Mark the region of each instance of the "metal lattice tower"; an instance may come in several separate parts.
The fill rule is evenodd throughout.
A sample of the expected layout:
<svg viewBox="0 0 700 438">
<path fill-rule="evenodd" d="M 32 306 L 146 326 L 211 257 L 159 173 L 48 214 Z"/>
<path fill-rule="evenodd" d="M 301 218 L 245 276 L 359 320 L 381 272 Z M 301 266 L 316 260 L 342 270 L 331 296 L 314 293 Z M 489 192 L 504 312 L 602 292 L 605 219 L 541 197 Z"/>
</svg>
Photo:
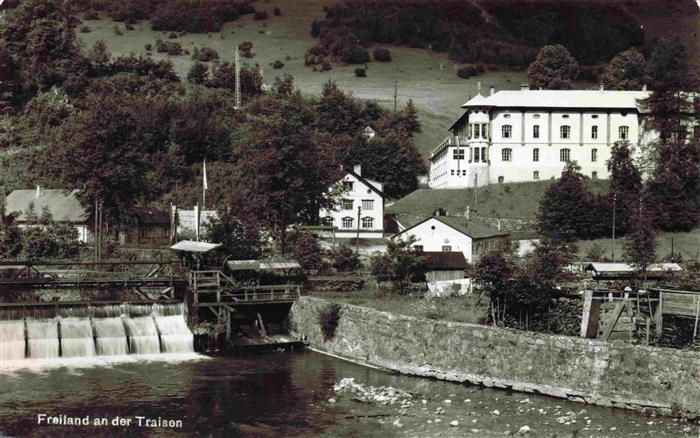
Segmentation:
<svg viewBox="0 0 700 438">
<path fill-rule="evenodd" d="M 235 52 L 234 60 L 235 78 L 235 103 L 234 108 L 236 109 L 241 106 L 241 97 L 240 74 L 240 70 L 239 49 L 236 45 Z"/>
</svg>

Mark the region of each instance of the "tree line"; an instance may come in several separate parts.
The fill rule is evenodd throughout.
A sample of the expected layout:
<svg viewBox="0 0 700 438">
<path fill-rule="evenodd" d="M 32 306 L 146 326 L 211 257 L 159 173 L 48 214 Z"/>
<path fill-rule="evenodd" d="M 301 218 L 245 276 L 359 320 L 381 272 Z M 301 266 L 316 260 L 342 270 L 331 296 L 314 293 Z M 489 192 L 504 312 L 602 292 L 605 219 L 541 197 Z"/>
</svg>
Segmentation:
<svg viewBox="0 0 700 438">
<path fill-rule="evenodd" d="M 79 200 L 89 212 L 98 199 L 115 232 L 125 219 L 124 212 L 135 205 L 195 204 L 201 193 L 201 162 L 207 160 L 210 191 L 207 206 L 268 229 L 278 236 L 292 223 L 315 223 L 319 207 L 333 203 L 327 188 L 342 176 L 342 169 L 361 163 L 364 175 L 384 182 L 387 197 L 399 197 L 417 189 L 417 177 L 427 171 L 411 137 L 421 129 L 412 101 L 402 110 L 392 113 L 372 101 L 363 102 L 346 95 L 332 82 L 325 83 L 320 97 L 304 97 L 295 89 L 292 76 L 278 77 L 269 89 L 264 89 L 258 67 L 243 66 L 241 73 L 242 108 L 234 108 L 234 67 L 224 62 L 212 72 L 202 71 L 195 63 L 185 83 L 179 79 L 170 63 L 138 57 L 112 58 L 101 41 L 85 53 L 76 44 L 74 30 L 78 20 L 65 0 L 29 0 L 6 12 L 5 25 L 0 31 L 0 56 L 11 68 L 10 81 L 3 81 L 2 106 L 11 128 L 0 134 L 0 145 L 18 147 L 28 151 L 30 169 L 23 184 L 80 189 Z M 361 129 L 370 124 L 379 134 L 370 140 L 364 136 Z"/>
<path fill-rule="evenodd" d="M 472 3 L 456 0 L 390 0 L 348 0 L 326 8 L 326 19 L 312 23 L 311 35 L 320 39 L 319 45 L 312 49 L 313 55 L 331 56 L 345 63 L 364 63 L 370 60 L 366 49 L 371 44 L 390 44 L 424 48 L 447 53 L 451 59 L 459 63 L 472 62 L 501 65 L 511 68 L 523 68 L 533 61 L 539 48 L 545 45 L 562 44 L 570 48 L 576 57 L 589 63 L 607 60 L 614 54 L 631 46 L 641 47 L 644 43 L 644 33 L 639 23 L 621 6 L 594 1 L 576 2 L 542 1 L 489 1 L 478 6 Z"/>
</svg>

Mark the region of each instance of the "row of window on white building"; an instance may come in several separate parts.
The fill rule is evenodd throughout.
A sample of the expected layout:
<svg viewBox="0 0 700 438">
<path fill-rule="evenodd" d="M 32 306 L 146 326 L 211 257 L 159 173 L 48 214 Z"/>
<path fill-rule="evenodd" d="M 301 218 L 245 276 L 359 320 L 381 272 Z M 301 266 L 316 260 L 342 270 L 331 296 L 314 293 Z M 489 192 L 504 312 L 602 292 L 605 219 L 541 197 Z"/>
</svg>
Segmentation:
<svg viewBox="0 0 700 438">
<path fill-rule="evenodd" d="M 341 220 L 341 227 L 345 229 L 354 229 L 355 227 L 354 218 L 350 217 L 343 217 Z M 361 218 L 361 229 L 374 229 L 374 218 L 370 217 Z M 322 219 L 323 225 L 328 226 L 332 226 L 336 225 L 334 218 L 329 216 Z"/>
<path fill-rule="evenodd" d="M 453 160 L 465 160 L 465 152 L 467 149 L 470 151 L 469 162 L 480 162 L 480 158 L 482 162 L 487 162 L 486 148 L 467 148 L 463 149 L 455 149 L 453 153 Z M 501 152 L 501 161 L 506 162 L 511 162 L 513 155 L 512 148 L 503 148 Z M 562 148 L 560 151 L 560 162 L 566 162 L 570 161 L 571 151 L 569 148 Z M 540 149 L 535 147 L 532 151 L 532 162 L 540 162 Z M 597 162 L 598 158 L 598 149 L 591 149 L 591 162 Z"/>
</svg>

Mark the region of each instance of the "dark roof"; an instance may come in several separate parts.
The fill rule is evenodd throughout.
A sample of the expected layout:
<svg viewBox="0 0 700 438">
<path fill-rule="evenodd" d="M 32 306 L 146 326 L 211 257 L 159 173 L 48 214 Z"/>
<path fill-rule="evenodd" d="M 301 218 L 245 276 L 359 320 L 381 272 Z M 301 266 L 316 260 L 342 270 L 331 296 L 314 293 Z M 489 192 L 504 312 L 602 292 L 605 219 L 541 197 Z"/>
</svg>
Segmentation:
<svg viewBox="0 0 700 438">
<path fill-rule="evenodd" d="M 376 193 L 383 198 L 384 197 L 384 193 L 375 187 L 369 180 L 354 172 L 354 170 L 350 169 L 348 171 L 349 175 L 350 174 L 357 178 L 357 179 Z"/>
<path fill-rule="evenodd" d="M 131 208 L 131 214 L 142 224 L 170 224 L 170 216 L 168 212 L 147 208 Z"/>
<path fill-rule="evenodd" d="M 6 214 L 15 212 L 19 213 L 18 221 L 26 221 L 26 212 L 30 204 L 33 203 L 35 212 L 40 215 L 44 206 L 48 207 L 54 221 L 61 222 L 82 223 L 87 221 L 89 214 L 80 204 L 76 196 L 77 190 L 71 191 L 67 191 L 55 189 L 42 189 L 39 190 L 39 197 L 36 189 L 28 190 L 15 190 L 8 195 L 5 200 L 5 208 Z"/>
<path fill-rule="evenodd" d="M 416 223 L 397 234 L 404 233 L 431 219 L 435 219 L 468 236 L 474 239 L 479 239 L 493 237 L 508 236 L 511 234 L 506 231 L 500 231 L 482 222 L 474 220 L 468 220 L 462 216 L 430 216 Z"/>
<path fill-rule="evenodd" d="M 420 254 L 424 257 L 429 271 L 450 270 L 463 270 L 467 268 L 468 264 L 462 252 L 424 252 Z"/>
<path fill-rule="evenodd" d="M 472 220 L 468 221 L 464 216 L 435 216 L 436 219 L 453 228 L 475 239 L 499 236 L 506 236 L 510 234 L 505 231 L 500 231 L 482 222 Z"/>
</svg>

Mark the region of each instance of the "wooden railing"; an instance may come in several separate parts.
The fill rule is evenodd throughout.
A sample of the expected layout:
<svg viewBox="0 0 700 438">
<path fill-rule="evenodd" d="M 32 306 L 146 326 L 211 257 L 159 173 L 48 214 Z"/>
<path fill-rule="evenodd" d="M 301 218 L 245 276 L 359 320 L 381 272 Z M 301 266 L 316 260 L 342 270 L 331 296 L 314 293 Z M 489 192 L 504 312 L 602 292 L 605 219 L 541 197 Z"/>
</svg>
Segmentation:
<svg viewBox="0 0 700 438">
<path fill-rule="evenodd" d="M 300 298 L 301 286 L 296 284 L 274 285 L 260 285 L 250 286 L 238 284 L 220 271 L 215 270 L 207 271 L 191 271 L 189 279 L 193 292 L 193 302 L 195 306 L 205 307 L 209 306 L 281 302 L 290 302 Z"/>
</svg>

